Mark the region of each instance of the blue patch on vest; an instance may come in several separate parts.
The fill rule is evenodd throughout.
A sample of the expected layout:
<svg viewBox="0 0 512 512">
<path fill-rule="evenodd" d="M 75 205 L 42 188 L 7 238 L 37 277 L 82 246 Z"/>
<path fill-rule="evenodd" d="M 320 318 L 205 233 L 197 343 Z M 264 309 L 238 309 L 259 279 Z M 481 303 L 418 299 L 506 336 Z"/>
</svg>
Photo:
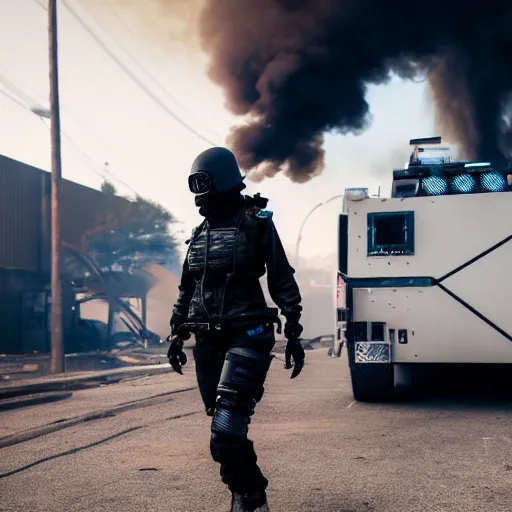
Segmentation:
<svg viewBox="0 0 512 512">
<path fill-rule="evenodd" d="M 255 215 L 260 218 L 272 218 L 273 214 L 273 212 L 266 210 L 258 210 Z"/>
<path fill-rule="evenodd" d="M 261 325 L 253 329 L 247 331 L 247 335 L 250 337 L 258 335 L 263 333 L 264 329 L 263 330 L 263 325 Z"/>
</svg>

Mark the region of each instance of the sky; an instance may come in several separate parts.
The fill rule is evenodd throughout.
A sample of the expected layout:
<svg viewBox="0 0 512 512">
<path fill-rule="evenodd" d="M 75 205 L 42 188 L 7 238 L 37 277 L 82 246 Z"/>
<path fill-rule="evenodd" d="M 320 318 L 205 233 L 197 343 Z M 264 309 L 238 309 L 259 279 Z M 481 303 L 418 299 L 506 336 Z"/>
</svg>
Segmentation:
<svg viewBox="0 0 512 512">
<path fill-rule="evenodd" d="M 112 0 L 65 0 L 82 23 L 59 1 L 59 48 L 63 173 L 64 178 L 98 189 L 105 177 L 116 186 L 120 194 L 130 196 L 135 193 L 161 203 L 176 216 L 184 237 L 201 221 L 186 183 L 191 163 L 197 154 L 211 146 L 204 139 L 222 146 L 230 127 L 244 120 L 231 115 L 224 107 L 222 90 L 210 82 L 207 76 L 208 58 L 176 36 L 176 20 L 155 11 L 142 21 L 137 11 L 122 8 Z M 304 184 L 295 184 L 283 175 L 257 183 L 248 183 L 247 193 L 259 192 L 270 199 L 269 206 L 284 244 L 292 256 L 301 224 L 312 208 L 351 187 L 368 187 L 373 194 L 389 195 L 393 168 L 403 166 L 409 154 L 408 139 L 436 135 L 433 109 L 424 83 L 403 82 L 397 79 L 385 86 L 369 87 L 367 96 L 373 116 L 372 127 L 360 136 L 326 135 L 326 167 L 322 175 Z M 48 108 L 48 42 L 46 0 L 0 0 L 0 153 L 45 170 L 50 170 L 50 135 L 47 121 L 30 112 L 31 107 Z M 300 256 L 318 261 L 336 252 L 337 213 L 341 210 L 341 200 L 335 200 L 315 211 L 303 229 Z"/>
</svg>

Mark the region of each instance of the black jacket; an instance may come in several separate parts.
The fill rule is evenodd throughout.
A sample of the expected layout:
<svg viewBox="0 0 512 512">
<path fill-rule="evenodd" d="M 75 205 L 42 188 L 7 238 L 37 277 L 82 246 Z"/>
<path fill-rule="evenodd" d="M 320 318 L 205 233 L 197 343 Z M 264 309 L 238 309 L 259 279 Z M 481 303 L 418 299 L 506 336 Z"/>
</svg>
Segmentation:
<svg viewBox="0 0 512 512">
<path fill-rule="evenodd" d="M 268 307 L 259 281 L 266 271 L 270 295 L 288 321 L 298 322 L 301 315 L 301 296 L 294 275 L 294 270 L 290 265 L 272 219 L 270 212 L 244 204 L 220 217 L 205 220 L 193 233 L 184 263 L 178 297 L 174 310 L 172 330 L 174 335 L 180 326 L 186 323 L 192 332 L 204 329 L 207 323 L 210 328 L 219 328 L 254 325 L 268 319 L 272 321 L 277 317 L 277 311 Z"/>
</svg>

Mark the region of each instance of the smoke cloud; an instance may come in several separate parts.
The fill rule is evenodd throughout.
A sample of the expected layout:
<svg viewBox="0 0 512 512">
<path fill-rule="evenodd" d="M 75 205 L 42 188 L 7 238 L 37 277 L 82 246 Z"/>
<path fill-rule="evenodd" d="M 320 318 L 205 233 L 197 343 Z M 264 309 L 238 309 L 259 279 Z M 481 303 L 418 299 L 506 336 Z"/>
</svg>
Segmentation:
<svg viewBox="0 0 512 512">
<path fill-rule="evenodd" d="M 501 160 L 511 149 L 512 35 L 512 3 L 501 0 L 473 3 L 462 0 L 431 0 L 425 5 L 398 0 L 206 0 L 199 18 L 199 32 L 202 48 L 210 58 L 209 78 L 224 89 L 227 108 L 236 115 L 244 117 L 244 123 L 233 128 L 227 142 L 250 177 L 258 179 L 284 171 L 293 181 L 304 182 L 321 172 L 324 165 L 323 141 L 325 133 L 358 134 L 367 129 L 372 121 L 366 97 L 368 84 L 386 84 L 394 74 L 406 79 L 428 76 L 441 133 L 451 142 L 458 143 L 463 157 Z"/>
</svg>

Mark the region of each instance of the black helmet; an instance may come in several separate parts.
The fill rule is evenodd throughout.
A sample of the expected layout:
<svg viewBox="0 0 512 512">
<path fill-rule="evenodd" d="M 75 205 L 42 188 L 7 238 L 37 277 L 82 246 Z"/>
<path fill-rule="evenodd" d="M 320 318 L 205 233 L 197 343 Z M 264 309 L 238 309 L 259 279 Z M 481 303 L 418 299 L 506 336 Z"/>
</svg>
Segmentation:
<svg viewBox="0 0 512 512">
<path fill-rule="evenodd" d="M 193 162 L 190 175 L 188 180 L 190 190 L 197 196 L 203 196 L 207 194 L 219 194 L 233 189 L 242 185 L 244 178 L 241 173 L 234 154 L 226 148 L 218 147 L 213 147 L 199 154 Z"/>
</svg>

